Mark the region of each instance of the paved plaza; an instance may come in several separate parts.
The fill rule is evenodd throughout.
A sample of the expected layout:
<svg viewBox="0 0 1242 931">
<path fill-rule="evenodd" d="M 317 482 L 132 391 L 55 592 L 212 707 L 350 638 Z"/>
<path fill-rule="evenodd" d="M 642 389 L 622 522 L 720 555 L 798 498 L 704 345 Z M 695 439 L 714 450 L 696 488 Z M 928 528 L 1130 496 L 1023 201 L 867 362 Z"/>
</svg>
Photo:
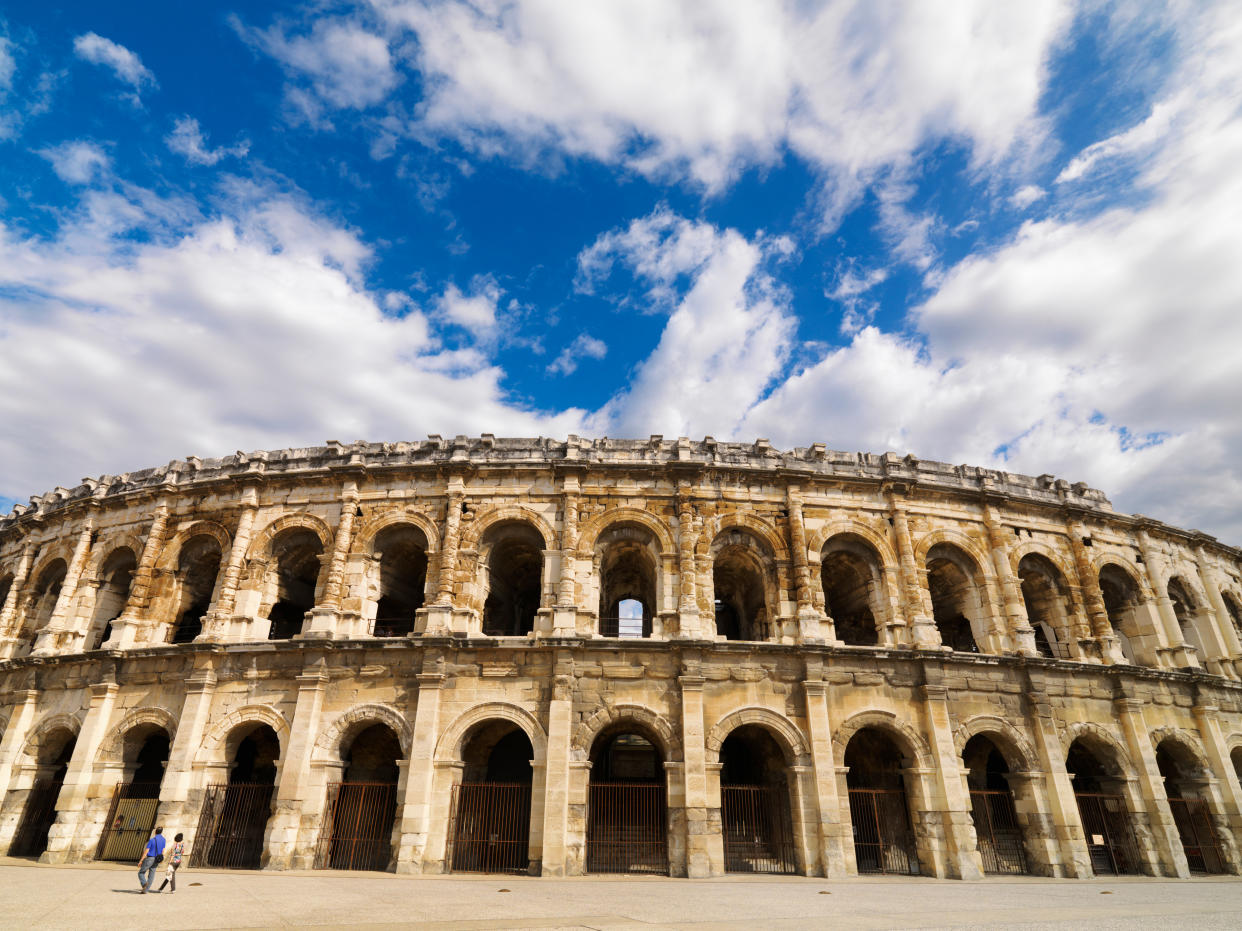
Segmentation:
<svg viewBox="0 0 1242 931">
<path fill-rule="evenodd" d="M 180 929 L 330 927 L 445 929 L 541 928 L 646 929 L 669 928 L 1006 928 L 1165 928 L 1174 922 L 1201 931 L 1238 927 L 1242 920 L 1242 880 L 1234 878 L 1181 880 L 1127 879 L 1076 881 L 992 879 L 969 883 L 913 878 L 877 878 L 836 881 L 789 877 L 698 880 L 623 877 L 554 879 L 503 876 L 419 877 L 355 873 L 184 871 L 176 895 L 139 895 L 135 870 L 110 863 L 58 868 L 0 857 L 0 926 L 18 928 L 175 928 Z"/>
</svg>

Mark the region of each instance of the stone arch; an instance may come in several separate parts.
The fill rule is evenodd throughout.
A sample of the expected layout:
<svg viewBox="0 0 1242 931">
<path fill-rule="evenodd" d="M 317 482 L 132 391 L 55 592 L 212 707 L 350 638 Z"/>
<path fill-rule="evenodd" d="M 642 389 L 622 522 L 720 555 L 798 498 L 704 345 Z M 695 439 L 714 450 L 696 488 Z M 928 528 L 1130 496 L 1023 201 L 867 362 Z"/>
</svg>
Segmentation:
<svg viewBox="0 0 1242 931">
<path fill-rule="evenodd" d="M 1067 562 L 1063 553 L 1055 548 L 1041 541 L 1033 540 L 1025 540 L 1010 548 L 1010 558 L 1013 574 L 1017 577 L 1019 564 L 1024 557 L 1032 554 L 1042 556 L 1048 560 L 1061 575 L 1061 581 L 1063 585 L 1069 586 L 1076 575 L 1073 567 Z"/>
<path fill-rule="evenodd" d="M 121 762 L 123 757 L 124 741 L 129 732 L 136 727 L 146 724 L 152 724 L 164 730 L 171 742 L 175 736 L 179 720 L 172 712 L 157 706 L 149 706 L 131 711 L 116 726 L 111 729 L 107 737 L 102 741 L 96 757 L 97 762 Z"/>
<path fill-rule="evenodd" d="M 42 718 L 31 730 L 23 746 L 23 754 L 29 758 L 33 759 L 37 758 L 39 749 L 51 734 L 60 730 L 66 730 L 73 733 L 75 740 L 80 733 L 82 722 L 82 716 L 65 713 L 53 713 Z"/>
<path fill-rule="evenodd" d="M 547 737 L 535 716 L 526 709 L 512 703 L 495 701 L 477 705 L 460 714 L 443 733 L 435 748 L 435 760 L 442 762 L 455 762 L 460 760 L 464 742 L 475 726 L 491 720 L 503 720 L 511 722 L 522 730 L 530 741 L 534 756 L 532 761 L 537 762 L 546 759 Z"/>
<path fill-rule="evenodd" d="M 226 560 L 231 548 L 232 537 L 228 530 L 219 522 L 208 520 L 198 520 L 178 530 L 162 549 L 156 564 L 157 569 L 175 570 L 178 565 L 183 547 L 194 538 L 200 536 L 207 536 L 216 540 L 220 547 L 222 558 Z"/>
<path fill-rule="evenodd" d="M 200 759 L 204 761 L 228 762 L 228 749 L 226 745 L 230 734 L 238 727 L 245 724 L 264 724 L 270 727 L 276 735 L 278 740 L 282 760 L 287 750 L 288 737 L 290 728 L 286 719 L 274 706 L 262 704 L 252 704 L 235 709 L 217 722 L 203 741 Z"/>
<path fill-rule="evenodd" d="M 915 546 L 915 560 L 917 565 L 925 566 L 928 553 L 932 547 L 942 543 L 955 547 L 965 553 L 975 563 L 975 569 L 980 575 L 981 579 L 993 577 L 990 560 L 980 548 L 976 540 L 964 532 L 956 529 L 939 528 L 921 536 Z"/>
<path fill-rule="evenodd" d="M 803 733 L 789 718 L 773 710 L 757 706 L 751 706 L 733 711 L 721 718 L 708 734 L 706 740 L 706 759 L 709 764 L 718 763 L 720 751 L 725 741 L 734 730 L 745 725 L 756 725 L 771 734 L 783 751 L 787 765 L 809 765 L 811 761 L 809 746 Z"/>
<path fill-rule="evenodd" d="M 128 549 L 133 556 L 136 566 L 143 551 L 143 541 L 133 532 L 126 532 L 110 536 L 104 539 L 102 533 L 99 541 L 92 546 L 90 554 L 84 567 L 82 577 L 86 579 L 97 579 L 106 562 L 120 550 Z"/>
<path fill-rule="evenodd" d="M 845 519 L 831 522 L 814 533 L 808 542 L 809 553 L 814 557 L 814 562 L 818 563 L 821 559 L 824 548 L 832 538 L 842 534 L 851 534 L 864 540 L 874 549 L 879 557 L 881 570 L 896 569 L 898 562 L 896 554 L 887 538 L 862 522 Z"/>
<path fill-rule="evenodd" d="M 993 715 L 978 715 L 963 722 L 956 728 L 954 737 L 957 756 L 961 757 L 970 739 L 981 735 L 990 739 L 1004 757 L 1011 773 L 1035 772 L 1039 769 L 1037 752 L 1030 741 L 1012 724 L 1003 718 Z"/>
<path fill-rule="evenodd" d="M 771 524 L 755 515 L 742 512 L 734 512 L 717 517 L 713 522 L 714 532 L 710 534 L 710 542 L 708 552 L 714 554 L 719 547 L 719 540 L 731 531 L 737 530 L 766 545 L 767 549 L 766 558 L 776 561 L 787 561 L 790 557 L 788 546 L 776 528 Z"/>
<path fill-rule="evenodd" d="M 1151 731 L 1149 736 L 1154 750 L 1167 741 L 1174 744 L 1193 758 L 1197 767 L 1206 775 L 1214 776 L 1210 763 L 1200 741 L 1190 732 L 1186 729 L 1174 726 L 1162 726 Z"/>
<path fill-rule="evenodd" d="M 403 524 L 413 526 L 422 532 L 427 542 L 426 553 L 430 555 L 438 551 L 440 532 L 435 522 L 425 514 L 419 511 L 400 509 L 386 512 L 370 520 L 355 536 L 352 546 L 354 552 L 369 553 L 374 547 L 375 540 L 381 531 Z"/>
<path fill-rule="evenodd" d="M 656 739 L 665 762 L 680 762 L 683 758 L 681 744 L 674 729 L 664 717 L 649 707 L 632 703 L 615 705 L 603 705 L 581 722 L 575 730 L 571 750 L 574 759 L 582 761 L 589 759 L 592 748 L 599 734 L 612 725 L 632 721 Z"/>
<path fill-rule="evenodd" d="M 1147 574 L 1139 569 L 1138 565 L 1124 555 L 1113 553 L 1104 553 L 1095 558 L 1090 565 L 1094 578 L 1098 579 L 1101 572 L 1108 566 L 1113 566 L 1126 575 L 1134 585 L 1142 600 L 1149 600 L 1152 594 L 1147 578 Z"/>
<path fill-rule="evenodd" d="M 630 507 L 622 507 L 606 510 L 588 522 L 581 528 L 578 546 L 578 558 L 590 559 L 593 553 L 598 539 L 602 533 L 614 525 L 630 523 L 638 525 L 648 530 L 654 537 L 661 553 L 672 553 L 676 551 L 676 547 L 671 529 L 665 522 L 646 511 Z"/>
<path fill-rule="evenodd" d="M 323 728 L 315 744 L 315 758 L 321 760 L 332 760 L 343 759 L 346 742 L 366 727 L 375 724 L 382 724 L 391 728 L 398 738 L 403 756 L 408 760 L 412 742 L 412 729 L 402 714 L 390 706 L 378 703 L 356 705 L 339 715 L 327 726 Z"/>
<path fill-rule="evenodd" d="M 1076 740 L 1083 739 L 1089 749 L 1093 747 L 1102 747 L 1113 756 L 1113 760 L 1104 762 L 1114 762 L 1122 769 L 1122 779 L 1129 781 L 1136 778 L 1134 765 L 1120 738 L 1103 726 L 1092 722 L 1076 722 L 1065 729 L 1062 739 L 1061 755 L 1063 760 L 1068 754 L 1071 747 Z"/>
<path fill-rule="evenodd" d="M 332 530 L 321 518 L 307 512 L 298 512 L 280 517 L 268 524 L 255 538 L 247 555 L 248 559 L 266 559 L 270 557 L 272 543 L 284 531 L 292 529 L 308 529 L 318 536 L 325 554 L 332 553 L 334 534 Z"/>
<path fill-rule="evenodd" d="M 511 522 L 528 524 L 538 532 L 544 541 L 544 550 L 556 549 L 556 533 L 545 518 L 530 508 L 520 505 L 508 505 L 490 509 L 477 515 L 469 524 L 462 536 L 461 549 L 476 549 L 486 531 L 497 524 Z"/>
<path fill-rule="evenodd" d="M 28 574 L 28 580 L 26 597 L 32 595 L 43 575 L 58 561 L 64 563 L 67 572 L 68 567 L 71 563 L 72 555 L 63 545 L 54 545 L 46 552 L 42 554 L 38 561 Z"/>
<path fill-rule="evenodd" d="M 930 748 L 922 734 L 911 724 L 899 718 L 894 712 L 876 709 L 856 713 L 840 725 L 833 736 L 834 758 L 843 762 L 851 737 L 865 728 L 876 728 L 891 737 L 905 756 L 919 769 L 933 769 L 933 759 Z"/>
</svg>

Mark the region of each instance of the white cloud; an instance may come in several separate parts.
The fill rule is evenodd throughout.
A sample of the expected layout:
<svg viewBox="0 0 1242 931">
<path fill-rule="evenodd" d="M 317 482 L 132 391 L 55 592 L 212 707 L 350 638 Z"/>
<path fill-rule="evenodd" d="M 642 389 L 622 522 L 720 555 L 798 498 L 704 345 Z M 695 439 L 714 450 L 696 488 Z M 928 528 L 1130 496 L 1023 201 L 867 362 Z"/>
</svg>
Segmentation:
<svg viewBox="0 0 1242 931">
<path fill-rule="evenodd" d="M 607 344 L 603 341 L 584 333 L 578 335 L 570 345 L 566 346 L 558 356 L 546 369 L 549 374 L 566 376 L 572 374 L 577 368 L 581 359 L 603 359 L 607 354 Z"/>
<path fill-rule="evenodd" d="M 94 143 L 78 140 L 67 142 L 38 152 L 50 162 L 59 179 L 73 184 L 86 185 L 91 183 L 110 171 L 111 160 L 101 147 Z"/>
<path fill-rule="evenodd" d="M 1036 185 L 1025 185 L 1018 189 L 1010 198 L 1010 203 L 1015 207 L 1022 210 L 1047 196 L 1047 191 Z"/>
<path fill-rule="evenodd" d="M 451 324 L 461 327 L 478 339 L 487 340 L 495 335 L 498 319 L 497 303 L 502 293 L 495 281 L 487 277 L 474 279 L 469 293 L 462 292 L 456 285 L 450 284 L 436 302 L 436 308 L 441 318 Z"/>
<path fill-rule="evenodd" d="M 391 295 L 373 295 L 362 283 L 371 250 L 353 234 L 319 217 L 306 205 L 253 185 L 241 184 L 222 193 L 223 213 L 215 218 L 150 227 L 141 239 L 114 235 L 96 223 L 89 197 L 55 240 L 37 239 L 0 225 L 0 352 L 7 361 L 0 369 L 0 457 L 6 463 L 0 493 L 21 499 L 58 483 L 73 485 L 81 475 L 132 470 L 182 456 L 320 442 L 326 437 L 415 439 L 429 433 L 488 432 L 529 435 L 582 431 L 580 415 L 573 410 L 549 417 L 508 403 L 500 383 L 502 373 L 476 352 L 443 349 L 431 320 L 414 308 L 397 317 L 382 312 L 378 301 L 396 307 Z M 129 191 L 108 196 L 128 200 L 139 222 L 150 223 L 160 206 Z M 165 203 L 164 214 L 175 218 L 179 206 Z"/>
<path fill-rule="evenodd" d="M 231 146 L 211 149 L 208 145 L 197 120 L 191 117 L 186 116 L 176 119 L 173 131 L 164 139 L 170 150 L 185 157 L 192 164 L 211 166 L 226 158 L 233 157 L 241 158 L 248 154 L 250 145 L 248 140 L 243 139 Z"/>
<path fill-rule="evenodd" d="M 119 80 L 129 85 L 137 92 L 145 88 L 153 88 L 157 86 L 157 82 L 152 72 L 144 66 L 138 55 L 123 46 L 92 32 L 75 37 L 74 44 L 75 54 L 81 59 L 90 63 L 109 68 Z"/>
</svg>

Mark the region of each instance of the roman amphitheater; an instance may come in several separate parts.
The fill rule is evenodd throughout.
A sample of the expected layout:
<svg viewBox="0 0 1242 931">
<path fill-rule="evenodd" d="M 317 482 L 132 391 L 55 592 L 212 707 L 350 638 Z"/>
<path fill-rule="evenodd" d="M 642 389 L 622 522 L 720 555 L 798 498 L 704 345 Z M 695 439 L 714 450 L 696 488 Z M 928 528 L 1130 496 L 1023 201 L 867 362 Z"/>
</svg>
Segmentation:
<svg viewBox="0 0 1242 931">
<path fill-rule="evenodd" d="M 194 866 L 545 874 L 643 872 L 695 877 L 762 872 L 837 877 L 876 872 L 968 879 L 999 872 L 1074 878 L 1116 873 L 1180 877 L 1242 868 L 1242 553 L 1204 534 L 1113 511 L 1104 494 L 1080 484 L 897 456 L 692 440 L 499 439 L 487 436 L 246 453 L 103 477 L 34 497 L 0 522 L 0 851 L 56 863 L 103 859 L 133 862 L 154 823 L 187 834 Z"/>
</svg>

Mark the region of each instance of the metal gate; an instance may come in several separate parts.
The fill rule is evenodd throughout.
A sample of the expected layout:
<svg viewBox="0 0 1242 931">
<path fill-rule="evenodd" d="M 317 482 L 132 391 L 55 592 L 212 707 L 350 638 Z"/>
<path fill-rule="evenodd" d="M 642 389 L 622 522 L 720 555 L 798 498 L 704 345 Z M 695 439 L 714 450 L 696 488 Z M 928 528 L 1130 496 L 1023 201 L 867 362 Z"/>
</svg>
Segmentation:
<svg viewBox="0 0 1242 931">
<path fill-rule="evenodd" d="M 914 875 L 919 874 L 919 864 L 904 789 L 849 789 L 849 800 L 858 873 L 900 873 Z"/>
<path fill-rule="evenodd" d="M 103 832 L 94 857 L 99 860 L 137 861 L 150 837 L 156 821 L 160 787 L 159 783 L 117 783 Z"/>
<path fill-rule="evenodd" d="M 261 864 L 264 834 L 271 811 L 271 800 L 275 787 L 267 784 L 229 784 L 208 786 L 194 840 L 191 867 L 211 866 L 250 869 L 258 869 Z"/>
<path fill-rule="evenodd" d="M 449 832 L 452 846 L 447 858 L 453 872 L 526 873 L 529 869 L 529 839 L 531 788 L 529 784 L 503 783 L 464 783 L 453 786 L 452 807 L 453 818 Z"/>
<path fill-rule="evenodd" d="M 1002 874 L 1025 874 L 1027 870 L 1021 826 L 1018 822 L 1012 794 L 1004 790 L 971 790 L 972 816 L 985 873 Z"/>
<path fill-rule="evenodd" d="M 324 820 L 316 850 L 314 867 L 319 868 L 387 871 L 391 859 L 396 800 L 396 785 L 392 783 L 333 783 L 328 786 Z"/>
<path fill-rule="evenodd" d="M 668 873 L 666 790 L 662 783 L 592 782 L 589 787 L 586 870 L 593 873 Z"/>
<path fill-rule="evenodd" d="M 1098 874 L 1137 874 L 1141 872 L 1139 852 L 1126 803 L 1122 796 L 1096 793 L 1075 793 L 1093 869 Z"/>
<path fill-rule="evenodd" d="M 1180 837 L 1190 870 L 1203 873 L 1222 873 L 1226 872 L 1220 844 L 1213 825 L 1210 810 L 1203 799 L 1169 798 L 1168 800 Z"/>
<path fill-rule="evenodd" d="M 721 786 L 722 814 L 724 838 L 725 870 L 731 872 L 789 874 L 797 872 L 792 826 L 787 793 L 781 786 Z"/>
<path fill-rule="evenodd" d="M 57 817 L 56 805 L 63 783 L 63 779 L 37 779 L 29 792 L 20 822 L 9 849 L 9 855 L 17 857 L 40 857 L 46 849 L 49 832 Z"/>
</svg>

